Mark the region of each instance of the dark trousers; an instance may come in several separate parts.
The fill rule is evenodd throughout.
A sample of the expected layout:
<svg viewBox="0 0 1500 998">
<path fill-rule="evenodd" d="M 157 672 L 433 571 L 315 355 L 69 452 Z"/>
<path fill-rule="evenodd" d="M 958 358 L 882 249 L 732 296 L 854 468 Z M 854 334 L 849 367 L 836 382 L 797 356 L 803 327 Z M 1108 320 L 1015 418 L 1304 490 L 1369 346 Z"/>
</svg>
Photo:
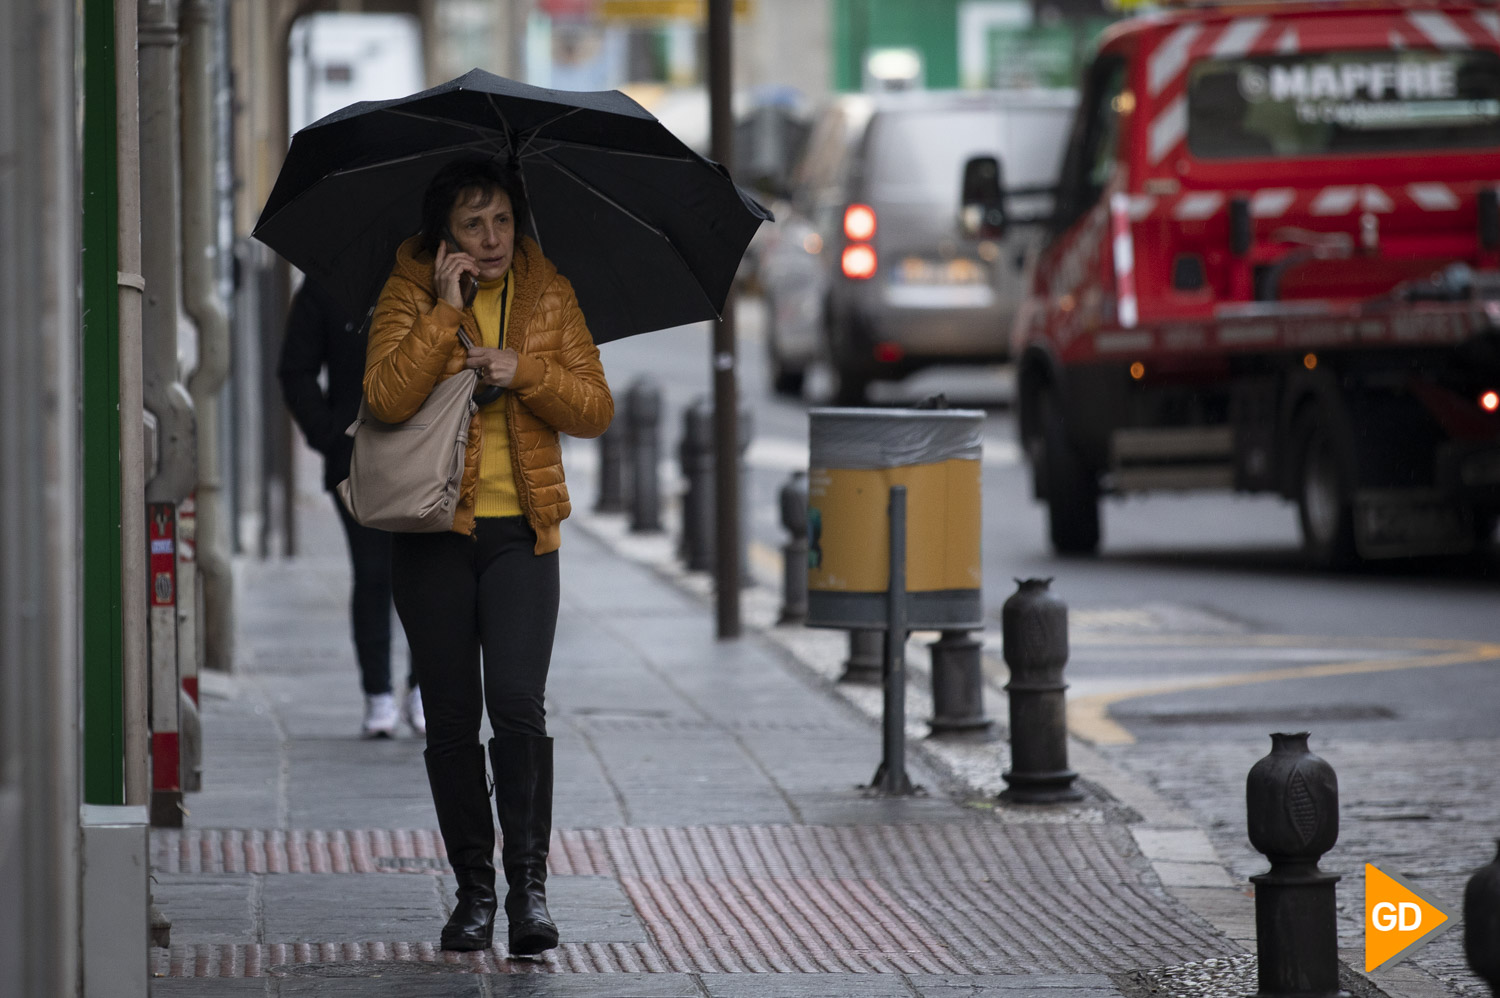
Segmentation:
<svg viewBox="0 0 1500 998">
<path fill-rule="evenodd" d="M 427 723 L 427 749 L 438 754 L 478 744 L 483 704 L 495 734 L 546 736 L 544 698 L 559 604 L 558 553 L 533 554 L 536 536 L 523 517 L 479 518 L 474 538 L 455 533 L 393 535 L 392 556 L 395 604 L 410 646 L 414 672 L 421 686 Z"/>
<path fill-rule="evenodd" d="M 351 627 L 364 694 L 392 693 L 391 670 L 391 618 L 392 594 L 391 533 L 362 526 L 353 519 L 335 494 L 333 498 L 348 542 L 353 578 L 351 601 Z"/>
</svg>

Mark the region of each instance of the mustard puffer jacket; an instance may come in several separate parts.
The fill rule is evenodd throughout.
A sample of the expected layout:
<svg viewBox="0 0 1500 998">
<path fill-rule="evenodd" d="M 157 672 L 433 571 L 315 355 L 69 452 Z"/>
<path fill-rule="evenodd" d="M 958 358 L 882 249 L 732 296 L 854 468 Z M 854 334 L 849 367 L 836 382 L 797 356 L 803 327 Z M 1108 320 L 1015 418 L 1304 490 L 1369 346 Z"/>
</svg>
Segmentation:
<svg viewBox="0 0 1500 998">
<path fill-rule="evenodd" d="M 571 285 L 528 236 L 519 239 L 511 271 L 515 281 L 506 344 L 519 354 L 514 379 L 500 401 L 506 406 L 512 459 L 521 509 L 537 536 L 536 555 L 556 550 L 560 544 L 560 522 L 571 513 L 558 433 L 591 438 L 604 432 L 613 418 L 614 404 L 599 357 Z M 382 421 L 400 422 L 412 417 L 437 383 L 464 370 L 466 354 L 457 332 L 461 324 L 476 344 L 481 340 L 472 310 L 459 311 L 432 294 L 433 255 L 423 252 L 414 236 L 399 247 L 395 266 L 381 293 L 371 322 L 363 387 L 371 412 Z M 471 421 L 454 532 L 473 534 L 482 437 L 481 419 Z"/>
</svg>

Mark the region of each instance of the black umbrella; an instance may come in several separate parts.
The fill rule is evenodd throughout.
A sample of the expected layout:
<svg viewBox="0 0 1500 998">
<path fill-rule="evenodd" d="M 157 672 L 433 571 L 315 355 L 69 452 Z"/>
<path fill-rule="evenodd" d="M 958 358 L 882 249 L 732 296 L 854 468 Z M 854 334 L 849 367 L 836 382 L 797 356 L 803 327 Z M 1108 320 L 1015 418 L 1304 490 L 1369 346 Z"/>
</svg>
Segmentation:
<svg viewBox="0 0 1500 998">
<path fill-rule="evenodd" d="M 524 182 L 536 236 L 544 252 L 572 282 L 596 343 L 720 316 L 738 264 L 755 230 L 772 214 L 732 183 L 726 169 L 691 150 L 644 109 L 620 92 L 571 92 L 532 87 L 478 69 L 409 98 L 352 104 L 298 131 L 253 234 L 307 274 L 318 279 L 353 314 L 365 314 L 389 273 L 399 244 L 419 229 L 421 195 L 435 173 L 455 158 L 489 154 L 517 168 Z"/>
</svg>

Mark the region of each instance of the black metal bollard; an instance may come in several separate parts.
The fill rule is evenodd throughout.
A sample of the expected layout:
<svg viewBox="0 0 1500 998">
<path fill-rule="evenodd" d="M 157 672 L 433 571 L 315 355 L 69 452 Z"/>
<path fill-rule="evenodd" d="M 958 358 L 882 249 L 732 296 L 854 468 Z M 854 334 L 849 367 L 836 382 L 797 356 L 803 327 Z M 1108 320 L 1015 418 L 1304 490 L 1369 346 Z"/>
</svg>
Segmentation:
<svg viewBox="0 0 1500 998">
<path fill-rule="evenodd" d="M 707 571 L 712 568 L 713 528 L 714 519 L 713 498 L 713 477 L 714 471 L 712 405 L 707 397 L 699 396 L 683 410 L 682 438 L 679 445 L 679 462 L 687 485 L 682 504 L 682 533 L 678 549 L 679 556 L 690 571 Z"/>
<path fill-rule="evenodd" d="M 1063 670 L 1068 657 L 1067 606 L 1048 589 L 1051 579 L 1018 580 L 1019 589 L 1002 606 L 1004 656 L 1012 675 L 1006 687 L 1009 697 L 1011 768 L 1002 774 L 1009 787 L 999 795 L 1005 800 L 1018 803 L 1048 803 L 1081 799 L 1083 793 L 1072 785 L 1078 773 L 1068 768 Z"/>
<path fill-rule="evenodd" d="M 1340 996 L 1335 887 L 1341 876 L 1319 870 L 1318 860 L 1338 839 L 1338 788 L 1333 767 L 1308 750 L 1308 733 L 1272 733 L 1273 750 L 1250 769 L 1246 789 L 1248 835 L 1252 845 L 1270 860 L 1271 869 L 1254 877 L 1259 991 L 1256 998 L 1296 995 L 1300 998 L 1336 998 Z"/>
<path fill-rule="evenodd" d="M 627 431 L 623 420 L 616 420 L 599 438 L 599 490 L 594 511 L 601 513 L 619 513 L 624 511 L 626 484 L 625 441 Z"/>
<path fill-rule="evenodd" d="M 808 481 L 806 471 L 793 471 L 779 493 L 781 520 L 790 537 L 783 547 L 783 603 L 777 623 L 799 622 L 806 619 L 808 604 Z"/>
<path fill-rule="evenodd" d="M 1468 964 L 1473 972 L 1488 983 L 1492 995 L 1500 998 L 1500 853 L 1496 858 L 1476 872 L 1466 884 L 1463 907 L 1464 921 L 1464 945 Z"/>
<path fill-rule="evenodd" d="M 633 382 L 626 394 L 626 412 L 628 451 L 630 470 L 630 530 L 634 533 L 652 533 L 660 531 L 659 432 L 661 409 L 661 389 L 649 378 L 640 378 Z"/>
<path fill-rule="evenodd" d="M 875 685 L 881 682 L 884 657 L 884 634 L 882 630 L 849 630 L 849 655 L 838 681 Z"/>
<path fill-rule="evenodd" d="M 706 397 L 699 397 L 684 411 L 682 440 L 679 446 L 679 460 L 688 483 L 683 502 L 683 533 L 677 551 L 689 571 L 712 571 L 716 563 L 715 457 L 712 402 Z M 752 432 L 751 411 L 743 407 L 738 414 L 738 458 L 740 462 L 741 510 L 748 514 L 749 475 L 744 463 Z M 743 554 L 747 535 L 748 515 L 741 515 L 742 580 L 748 581 L 748 560 Z"/>
<path fill-rule="evenodd" d="M 931 681 L 934 715 L 929 722 L 931 736 L 989 742 L 995 737 L 993 722 L 985 716 L 983 702 L 982 643 L 963 630 L 944 630 L 939 640 L 929 645 L 931 657 Z"/>
</svg>

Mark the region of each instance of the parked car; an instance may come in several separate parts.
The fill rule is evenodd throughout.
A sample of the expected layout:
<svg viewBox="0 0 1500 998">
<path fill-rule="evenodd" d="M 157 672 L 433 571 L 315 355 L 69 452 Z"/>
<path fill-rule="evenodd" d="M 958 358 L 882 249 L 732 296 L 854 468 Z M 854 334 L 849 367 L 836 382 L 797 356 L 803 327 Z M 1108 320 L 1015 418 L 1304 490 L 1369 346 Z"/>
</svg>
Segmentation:
<svg viewBox="0 0 1500 998">
<path fill-rule="evenodd" d="M 760 279 L 768 301 L 767 347 L 777 390 L 795 392 L 809 364 L 826 357 L 837 373 L 839 402 L 860 405 L 871 380 L 901 378 L 929 364 L 996 363 L 1009 359 L 1009 328 L 1026 286 L 1025 276 L 1041 233 L 1023 220 L 1046 216 L 1077 94 L 1069 90 L 919 91 L 838 97 L 819 114 L 795 174 L 791 205 L 762 258 Z M 965 164 L 977 155 L 994 157 L 1006 195 L 997 206 L 1003 216 L 982 235 L 961 230 L 958 210 Z"/>
</svg>

